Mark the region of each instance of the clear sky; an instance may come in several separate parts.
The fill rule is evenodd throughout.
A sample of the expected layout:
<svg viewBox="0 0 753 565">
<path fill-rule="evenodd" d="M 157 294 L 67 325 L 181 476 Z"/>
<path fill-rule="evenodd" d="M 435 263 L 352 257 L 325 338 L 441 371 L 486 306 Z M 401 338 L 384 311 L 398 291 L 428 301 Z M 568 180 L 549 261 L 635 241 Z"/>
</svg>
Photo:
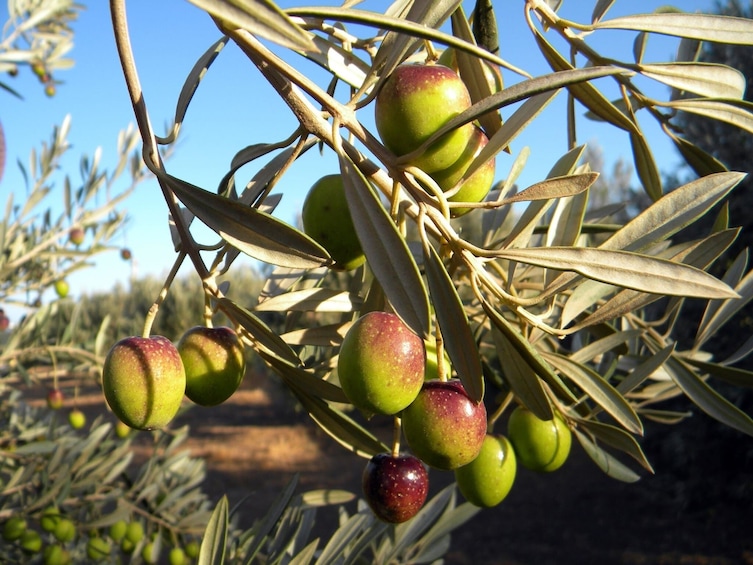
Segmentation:
<svg viewBox="0 0 753 565">
<path fill-rule="evenodd" d="M 70 54 L 76 66 L 55 76 L 63 81 L 55 97 L 47 99 L 37 79 L 27 70 L 9 82 L 25 96 L 23 101 L 0 91 L 0 119 L 4 127 L 8 154 L 5 175 L 0 184 L 0 206 L 12 190 L 21 198 L 26 191 L 16 161 L 27 162 L 30 149 L 49 139 L 53 126 L 60 123 L 68 112 L 72 115 L 71 141 L 74 147 L 64 165 L 76 185 L 79 156 L 102 146 L 104 166 L 115 162 L 117 133 L 134 120 L 114 46 L 107 1 L 89 2 L 75 25 L 75 48 Z M 209 71 L 192 102 L 175 156 L 167 163 L 168 172 L 212 191 L 227 170 L 234 153 L 249 144 L 284 139 L 296 125 L 288 110 L 238 49 L 229 44 Z M 176 100 L 185 78 L 198 57 L 220 36 L 208 16 L 184 0 L 161 0 L 157 2 L 132 1 L 127 4 L 134 51 L 152 122 L 159 134 L 172 119 Z M 167 209 L 155 181 L 141 184 L 125 205 L 132 219 L 125 236 L 115 243 L 132 249 L 137 274 L 164 274 L 175 258 L 167 226 Z M 523 146 L 530 146 L 532 153 L 520 184 L 524 186 L 543 179 L 553 162 L 567 150 L 564 115 L 565 95 L 561 95 L 512 146 L 513 156 L 501 155 L 497 161 L 497 176 L 504 178 L 513 159 Z M 523 21 L 523 2 L 497 2 L 502 57 L 535 75 L 549 72 Z M 276 214 L 285 220 L 294 222 L 309 186 L 320 176 L 338 170 L 334 156 L 327 149 L 324 156 L 312 150 L 281 180 L 276 191 L 285 194 Z M 127 282 L 133 266 L 121 260 L 116 252 L 99 257 L 97 268 L 71 277 L 71 294 L 110 288 L 117 282 Z M 628 136 L 611 127 L 580 119 L 579 136 L 581 142 L 596 142 L 603 148 L 607 171 L 619 157 L 630 158 Z M 592 35 L 588 41 L 598 48 L 631 61 L 634 32 L 606 31 Z M 645 127 L 662 171 L 673 171 L 680 161 L 674 150 L 655 128 Z M 677 40 L 653 36 L 649 42 L 646 60 L 656 62 L 673 60 Z M 572 20 L 588 22 L 595 0 L 566 1 L 559 14 Z M 652 10 L 667 2 L 652 0 L 636 2 L 617 0 L 607 17 Z M 711 11 L 715 5 L 714 0 L 684 0 L 675 4 L 688 11 Z M 329 78 L 309 63 L 303 67 L 324 86 Z M 370 0 L 361 5 L 372 10 L 388 4 L 386 0 Z M 362 111 L 364 125 L 371 127 L 371 108 Z M 5 1 L 0 8 L 0 23 L 7 20 Z M 504 76 L 508 85 L 521 79 L 509 73 Z M 656 95 L 666 99 L 666 88 L 658 85 Z M 241 186 L 251 177 L 251 172 L 237 180 Z M 305 4 L 283 0 L 281 7 Z M 293 56 L 290 61 L 303 61 L 299 56 Z"/>
</svg>

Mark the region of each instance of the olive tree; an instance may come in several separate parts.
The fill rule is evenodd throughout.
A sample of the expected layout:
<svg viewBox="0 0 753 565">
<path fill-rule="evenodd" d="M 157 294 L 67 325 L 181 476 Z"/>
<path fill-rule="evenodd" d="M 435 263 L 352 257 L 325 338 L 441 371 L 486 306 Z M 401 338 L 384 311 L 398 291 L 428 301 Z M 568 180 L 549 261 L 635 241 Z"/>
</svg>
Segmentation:
<svg viewBox="0 0 753 565">
<path fill-rule="evenodd" d="M 612 2 L 596 2 L 590 22 L 572 22 L 557 15 L 558 2 L 524 1 L 527 26 L 552 73 L 534 77 L 504 60 L 507 47 L 498 37 L 493 3 L 395 1 L 378 14 L 350 2 L 338 7 L 314 6 L 281 10 L 269 2 L 240 4 L 218 0 L 193 0 L 211 16 L 222 37 L 197 61 L 178 98 L 174 129 L 161 136 L 152 128 L 125 24 L 125 2 L 112 0 L 112 18 L 122 66 L 143 141 L 145 162 L 157 178 L 173 221 L 178 264 L 188 259 L 202 280 L 208 303 L 231 319 L 245 341 L 294 393 L 313 420 L 346 449 L 366 458 L 396 449 L 374 437 L 367 423 L 342 408 L 350 403 L 333 375 L 340 343 L 354 320 L 370 310 L 392 310 L 416 333 L 448 355 L 450 370 L 440 370 L 440 379 L 458 378 L 473 401 L 487 405 L 489 431 L 502 434 L 503 417 L 519 404 L 544 421 L 560 418 L 595 463 L 616 480 L 634 481 L 653 470 L 639 443 L 646 420 L 679 425 L 690 412 L 665 409 L 664 401 L 681 396 L 704 413 L 743 433 L 753 435 L 753 420 L 714 390 L 714 380 L 749 386 L 752 374 L 733 365 L 751 350 L 744 341 L 730 360 L 717 359 L 706 343 L 751 296 L 746 252 L 739 254 L 717 278 L 708 272 L 739 234 L 723 205 L 710 231 L 688 242 L 675 237 L 725 200 L 745 174 L 727 171 L 711 154 L 684 137 L 676 119 L 678 112 L 707 116 L 750 131 L 751 113 L 743 98 L 746 82 L 740 72 L 723 64 L 697 62 L 698 43 L 752 44 L 753 26 L 748 20 L 670 10 L 609 19 Z M 172 174 L 160 158 L 160 146 L 175 143 L 193 93 L 227 43 L 238 45 L 298 121 L 295 129 L 227 156 L 231 166 L 218 187 L 199 187 Z M 515 191 L 515 182 L 526 163 L 526 151 L 516 154 L 504 178 L 484 202 L 462 203 L 483 230 L 479 241 L 470 241 L 458 227 L 450 197 L 414 162 L 442 136 L 469 123 L 478 123 L 489 138 L 460 181 L 499 155 L 558 94 L 568 98 L 567 137 L 570 148 L 537 183 Z M 366 259 L 343 288 L 325 275 L 335 263 L 325 248 L 303 232 L 275 217 L 271 189 L 303 153 L 318 145 L 336 154 L 349 212 Z M 454 49 L 457 70 L 469 89 L 472 105 L 447 121 L 411 154 L 396 155 L 366 126 L 386 81 L 404 63 L 433 64 L 445 49 Z M 588 209 L 589 190 L 598 177 L 581 160 L 584 150 L 575 127 L 581 110 L 623 131 L 631 143 L 634 168 L 650 204 L 633 218 L 619 224 L 613 208 Z M 654 120 L 699 174 L 696 179 L 666 192 L 642 120 Z M 257 303 L 239 303 L 219 279 L 242 253 L 275 267 Z M 704 315 L 688 348 L 679 349 L 673 336 L 676 322 L 687 298 L 705 300 Z M 634 51 L 619 58 L 602 54 L 589 44 L 590 35 L 606 35 L 614 30 L 635 31 Z M 228 507 L 217 506 L 202 552 L 219 560 L 224 554 Z M 674 62 L 648 60 L 647 42 L 654 33 L 679 37 L 677 56 Z M 331 76 L 325 85 L 314 81 L 270 44 L 321 65 Z M 187 219 L 195 217 L 218 234 L 217 251 L 195 241 Z M 287 332 L 274 332 L 259 315 L 270 310 L 286 315 Z M 666 100 L 646 94 L 645 80 L 669 86 Z M 246 182 L 237 177 L 240 167 L 258 162 L 258 172 Z M 487 80 L 487 68 L 502 69 L 503 82 Z M 259 547 L 241 543 L 232 546 L 233 556 Z M 522 206 L 522 212 L 513 218 L 512 205 Z M 364 532 L 354 525 L 350 540 Z M 400 417 L 394 417 L 398 442 Z"/>
<path fill-rule="evenodd" d="M 360 8 L 358 3 L 280 9 L 269 1 L 192 0 L 218 29 L 219 38 L 197 61 L 178 96 L 173 128 L 161 135 L 154 130 L 131 47 L 124 0 L 111 0 L 113 30 L 143 147 L 144 164 L 157 180 L 170 216 L 176 258 L 162 292 L 144 321 L 143 335 L 148 336 L 179 266 L 188 260 L 202 283 L 206 321 L 222 313 L 245 343 L 285 384 L 317 425 L 357 458 L 400 452 L 401 414 L 391 416 L 395 432 L 391 443 L 378 438 L 337 382 L 338 350 L 354 321 L 370 311 L 392 311 L 436 353 L 439 381 L 457 380 L 471 401 L 487 408 L 487 433 L 504 436 L 507 417 L 522 406 L 541 422 L 557 422 L 608 476 L 629 483 L 654 470 L 640 445 L 647 421 L 681 426 L 693 407 L 742 434 L 753 435 L 753 420 L 714 388 L 718 381 L 749 387 L 753 374 L 735 365 L 751 351 L 744 340 L 730 358 L 718 359 L 708 342 L 752 296 L 746 252 L 740 253 L 715 276 L 709 273 L 738 236 L 725 203 L 745 174 L 727 170 L 705 150 L 683 136 L 677 112 L 704 115 L 750 131 L 752 113 L 744 101 L 745 77 L 728 65 L 698 62 L 698 42 L 753 44 L 753 24 L 749 20 L 673 11 L 609 18 L 612 2 L 596 1 L 589 22 L 572 22 L 558 15 L 558 2 L 525 0 L 525 23 L 551 72 L 536 77 L 508 62 L 496 23 L 505 9 L 489 2 L 397 0 L 379 12 Z M 478 510 L 449 487 L 430 500 L 412 520 L 398 526 L 382 523 L 363 502 L 352 513 L 341 507 L 341 526 L 329 540 L 309 539 L 315 506 L 351 500 L 347 492 L 296 494 L 293 481 L 259 523 L 245 532 L 232 526 L 227 498 L 218 502 L 202 536 L 200 562 L 429 562 L 442 557 L 449 544 L 448 534 Z M 272 133 L 268 142 L 238 148 L 219 187 L 201 187 L 172 173 L 161 152 L 177 143 L 193 95 L 227 44 L 237 45 L 298 122 L 292 131 Z M 366 262 L 348 273 L 332 273 L 337 264 L 325 245 L 273 215 L 278 198 L 271 191 L 304 153 L 318 147 L 336 156 L 347 207 Z M 397 156 L 368 125 L 387 81 L 405 63 L 430 64 L 453 64 L 469 91 L 470 105 L 431 132 L 415 150 Z M 598 119 L 621 131 L 631 141 L 633 165 L 649 205 L 626 220 L 614 206 L 590 207 L 590 191 L 598 177 L 585 162 L 577 125 L 580 119 Z M 529 156 L 525 149 L 514 154 L 513 140 L 559 95 L 568 99 L 566 137 L 569 149 L 537 182 L 519 189 L 516 184 Z M 468 123 L 482 129 L 488 140 L 449 192 L 415 162 L 439 140 Z M 641 120 L 653 120 L 699 175 L 673 191 L 666 191 Z M 454 191 L 477 170 L 509 151 L 509 168 L 483 202 L 453 202 Z M 268 280 L 256 300 L 243 299 L 226 280 L 243 253 L 267 265 Z M 703 315 L 688 347 L 678 347 L 675 327 L 688 298 L 704 303 Z M 636 32 L 633 51 L 617 57 L 599 52 L 588 40 L 616 30 Z M 656 33 L 680 38 L 675 62 L 651 61 L 648 39 Z M 689 241 L 681 239 L 683 232 L 714 210 L 713 227 Z M 315 62 L 330 75 L 319 84 L 302 72 L 303 62 Z M 214 241 L 200 241 L 194 226 L 200 221 L 217 235 Z M 669 86 L 667 98 L 647 94 L 650 81 Z M 175 525 L 166 522 L 154 540 L 169 539 Z M 151 559 L 159 549 L 142 540 L 145 556 Z M 686 409 L 667 408 L 666 400 L 681 398 Z M 268 322 L 270 312 L 285 320 L 281 327 Z"/>
</svg>

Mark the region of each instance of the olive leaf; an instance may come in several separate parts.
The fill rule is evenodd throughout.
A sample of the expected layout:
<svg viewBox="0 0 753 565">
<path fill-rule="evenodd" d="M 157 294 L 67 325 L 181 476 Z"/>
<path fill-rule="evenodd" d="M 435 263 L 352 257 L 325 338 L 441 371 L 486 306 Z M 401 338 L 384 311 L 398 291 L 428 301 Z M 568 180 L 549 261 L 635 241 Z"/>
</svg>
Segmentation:
<svg viewBox="0 0 753 565">
<path fill-rule="evenodd" d="M 617 449 L 630 456 L 649 472 L 653 474 L 654 472 L 653 468 L 649 462 L 635 437 L 620 428 L 592 419 L 587 420 L 583 419 L 577 419 L 578 426 L 584 428 L 596 438 L 606 444 Z"/>
<path fill-rule="evenodd" d="M 226 549 L 226 545 L 229 523 L 228 501 L 227 496 L 222 496 L 218 502 L 205 529 L 200 548 L 198 563 L 201 565 L 222 565 L 224 561 Z"/>
<path fill-rule="evenodd" d="M 554 353 L 542 352 L 542 357 L 561 373 L 575 384 L 582 390 L 599 406 L 603 409 L 627 430 L 633 433 L 642 435 L 643 427 L 640 419 L 631 405 L 621 394 L 600 375 L 586 365 L 578 363 L 563 355 Z"/>
<path fill-rule="evenodd" d="M 561 247 L 548 247 L 544 248 L 505 249 L 494 251 L 494 255 L 501 258 L 558 270 L 573 271 L 595 280 L 648 293 L 654 293 L 675 296 L 694 296 L 712 298 L 736 298 L 740 296 L 725 284 L 703 270 L 684 264 L 636 253 L 595 248 Z"/>
<path fill-rule="evenodd" d="M 165 175 L 165 180 L 170 188 L 189 210 L 197 217 L 229 243 L 253 258 L 276 265 L 293 267 L 310 268 L 331 263 L 327 251 L 312 239 L 279 219 L 233 200 L 216 195 L 170 175 Z"/>
<path fill-rule="evenodd" d="M 615 106 L 593 85 L 587 82 L 568 85 L 569 93 L 596 115 L 613 125 L 628 132 L 639 133 L 639 128 L 628 116 Z M 554 71 L 564 72 L 574 70 L 573 66 L 545 39 L 537 29 L 533 28 L 532 31 L 541 51 Z"/>
<path fill-rule="evenodd" d="M 699 376 L 688 367 L 687 362 L 676 355 L 669 358 L 665 364 L 665 368 L 674 382 L 693 403 L 710 416 L 730 427 L 749 435 L 753 435 L 753 419 L 722 396 L 706 383 L 705 379 Z"/>
<path fill-rule="evenodd" d="M 630 132 L 629 135 L 633 156 L 633 158 L 640 181 L 649 197 L 654 201 L 660 200 L 663 192 L 661 176 L 649 145 L 641 132 Z"/>
<path fill-rule="evenodd" d="M 188 0 L 192 3 L 222 22 L 224 26 L 243 29 L 275 42 L 287 48 L 308 50 L 315 48 L 308 33 L 293 21 L 270 0 L 255 0 L 251 2 L 234 2 L 230 0 Z"/>
<path fill-rule="evenodd" d="M 725 172 L 729 169 L 720 161 L 707 152 L 696 145 L 670 132 L 669 133 L 670 138 L 682 156 L 700 178 L 714 173 Z"/>
<path fill-rule="evenodd" d="M 490 321 L 507 339 L 520 355 L 524 362 L 528 363 L 538 376 L 551 387 L 561 397 L 577 403 L 578 399 L 554 370 L 538 349 L 534 346 L 517 330 L 513 324 L 484 299 L 480 302 Z"/>
<path fill-rule="evenodd" d="M 345 193 L 356 231 L 370 268 L 379 282 L 394 310 L 413 331 L 422 336 L 428 336 L 430 324 L 428 296 L 417 265 L 397 227 L 383 206 L 370 184 L 348 159 L 341 157 L 340 163 Z"/>
<path fill-rule="evenodd" d="M 597 445 L 595 441 L 579 430 L 575 428 L 574 433 L 576 438 L 590 458 L 609 476 L 621 481 L 631 483 L 640 480 L 640 476 L 612 455 Z"/>
<path fill-rule="evenodd" d="M 705 98 L 701 99 L 680 99 L 658 104 L 670 108 L 702 116 L 730 124 L 749 132 L 753 132 L 753 103 L 745 101 Z"/>
<path fill-rule="evenodd" d="M 422 233 L 422 239 L 425 271 L 431 297 L 434 305 L 434 309 L 448 355 L 469 397 L 477 403 L 482 401 L 484 394 L 484 380 L 479 351 L 473 336 L 464 306 L 450 277 L 441 259 L 434 248 L 429 243 L 425 233 Z"/>
<path fill-rule="evenodd" d="M 745 76 L 739 71 L 726 65 L 713 63 L 676 62 L 665 64 L 641 64 L 636 67 L 641 74 L 667 85 L 679 91 L 685 91 L 709 98 L 743 99 L 745 93 L 746 81 Z"/>
<path fill-rule="evenodd" d="M 747 19 L 716 15 L 675 12 L 670 13 L 639 14 L 600 21 L 593 25 L 592 29 L 619 29 L 639 31 L 676 36 L 684 38 L 743 45 L 753 44 L 753 22 Z"/>
<path fill-rule="evenodd" d="M 258 311 L 277 311 L 281 312 L 290 311 L 333 312 L 352 312 L 360 310 L 363 301 L 360 297 L 349 292 L 323 288 L 313 288 L 289 292 L 260 301 L 254 309 Z"/>
<path fill-rule="evenodd" d="M 185 117 L 190 102 L 206 72 L 226 45 L 228 41 L 228 37 L 222 37 L 210 46 L 207 50 L 197 61 L 185 81 L 177 100 L 173 124 L 173 130 L 164 138 L 157 137 L 158 142 L 164 144 L 171 143 L 175 141 L 179 129 Z"/>
<path fill-rule="evenodd" d="M 492 325 L 492 335 L 500 362 L 504 379 L 517 399 L 537 417 L 543 420 L 551 420 L 554 416 L 551 405 L 541 382 L 536 372 L 533 368 L 518 351 L 511 342 L 497 326 Z"/>
</svg>

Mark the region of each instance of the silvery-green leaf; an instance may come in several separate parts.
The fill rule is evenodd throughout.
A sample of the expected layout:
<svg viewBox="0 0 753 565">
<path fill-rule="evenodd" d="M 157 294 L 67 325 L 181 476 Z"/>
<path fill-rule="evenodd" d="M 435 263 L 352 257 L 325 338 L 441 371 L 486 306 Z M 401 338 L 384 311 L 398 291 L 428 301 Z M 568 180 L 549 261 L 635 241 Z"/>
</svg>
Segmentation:
<svg viewBox="0 0 753 565">
<path fill-rule="evenodd" d="M 622 29 L 649 32 L 686 38 L 741 45 L 753 45 L 753 21 L 745 18 L 705 14 L 676 12 L 670 13 L 637 14 L 598 22 L 592 27 L 596 29 Z"/>
<path fill-rule="evenodd" d="M 543 379 L 560 397 L 568 399 L 573 402 L 578 402 L 577 398 L 565 384 L 538 350 L 517 330 L 513 324 L 484 299 L 482 305 L 491 323 L 502 332 L 509 342 L 517 351 L 525 362 L 529 364 L 539 377 Z"/>
<path fill-rule="evenodd" d="M 704 97 L 715 98 L 742 99 L 745 93 L 746 81 L 745 76 L 739 71 L 729 66 L 715 63 L 704 63 L 678 62 L 663 64 L 642 64 L 637 67 L 641 74 L 658 81 L 678 90 L 691 92 Z"/>
<path fill-rule="evenodd" d="M 745 387 L 749 388 L 753 387 L 753 372 L 748 370 L 727 366 L 723 364 L 710 362 L 683 356 L 683 360 L 714 377 L 738 387 Z"/>
<path fill-rule="evenodd" d="M 503 377 L 516 397 L 527 408 L 540 419 L 550 421 L 553 417 L 553 412 L 543 386 L 535 370 L 521 355 L 506 336 L 498 329 L 496 325 L 492 325 L 492 336 L 502 368 Z"/>
<path fill-rule="evenodd" d="M 436 251 L 424 237 L 423 242 L 424 263 L 428 285 L 434 309 L 448 355 L 469 396 L 476 402 L 481 402 L 484 395 L 484 381 L 479 351 L 471 330 L 465 309 L 452 280 Z"/>
<path fill-rule="evenodd" d="M 694 267 L 654 257 L 621 251 L 613 251 L 597 248 L 565 247 L 550 247 L 546 248 L 505 249 L 495 251 L 495 255 L 501 258 L 539 266 L 545 268 L 576 272 L 591 279 L 644 292 L 682 296 L 694 296 L 712 298 L 734 298 L 739 296 L 725 284 L 706 272 Z"/>
<path fill-rule="evenodd" d="M 627 376 L 616 387 L 621 394 L 626 395 L 639 387 L 645 380 L 653 375 L 662 368 L 664 364 L 674 351 L 674 344 L 668 346 L 663 349 L 658 351 L 640 362 L 630 369 Z M 620 363 L 631 359 L 624 356 L 620 359 Z"/>
<path fill-rule="evenodd" d="M 574 433 L 576 438 L 590 458 L 609 476 L 621 481 L 631 483 L 640 480 L 640 476 L 625 465 L 609 453 L 599 447 L 585 434 L 575 428 Z"/>
<path fill-rule="evenodd" d="M 588 82 L 568 86 L 569 92 L 588 109 L 601 118 L 615 126 L 626 131 L 635 133 L 639 132 L 638 126 L 621 111 L 613 105 L 609 101 L 595 86 Z M 545 39 L 538 30 L 534 29 L 534 37 L 552 69 L 556 71 L 562 71 L 573 70 L 573 66 Z"/>
<path fill-rule="evenodd" d="M 725 172 L 729 169 L 720 161 L 701 148 L 687 140 L 676 135 L 670 133 L 670 138 L 686 162 L 700 178 L 714 173 Z"/>
<path fill-rule="evenodd" d="M 591 17 L 591 22 L 592 24 L 600 21 L 609 9 L 614 3 L 615 0 L 598 0 L 595 5 Z"/>
<path fill-rule="evenodd" d="M 635 472 L 609 452 L 602 449 L 589 437 L 576 429 L 575 436 L 583 449 L 588 455 L 599 467 L 603 471 L 610 477 L 626 483 L 633 483 L 640 480 L 641 477 Z"/>
<path fill-rule="evenodd" d="M 627 352 L 626 343 L 641 336 L 641 330 L 632 330 L 614 331 L 579 348 L 573 351 L 569 358 L 576 363 L 586 363 L 611 351 L 618 350 L 621 352 Z"/>
<path fill-rule="evenodd" d="M 686 184 L 668 193 L 622 227 L 599 247 L 606 249 L 640 250 L 653 243 L 667 238 L 693 222 L 699 217 L 704 214 L 723 198 L 745 177 L 745 173 L 727 172 L 709 175 Z"/>
<path fill-rule="evenodd" d="M 178 129 L 184 120 L 188 106 L 200 83 L 209 68 L 228 42 L 228 37 L 222 37 L 212 45 L 197 61 L 185 81 L 177 100 L 175 113 L 173 130 L 164 138 L 158 138 L 160 143 L 173 143 L 176 137 Z"/>
<path fill-rule="evenodd" d="M 747 266 L 747 252 L 742 252 L 722 279 L 736 290 L 740 296 L 738 300 L 709 301 L 698 329 L 694 343 L 696 347 L 701 347 L 708 339 L 717 334 L 722 326 L 726 323 L 753 298 L 753 270 L 743 276 L 744 270 Z"/>
<path fill-rule="evenodd" d="M 346 198 L 354 222 L 354 226 L 370 268 L 379 282 L 394 310 L 412 330 L 423 337 L 429 334 L 430 321 L 428 296 L 417 265 L 396 225 L 383 206 L 370 184 L 348 159 L 340 158 L 340 164 Z"/>
<path fill-rule="evenodd" d="M 342 404 L 349 403 L 350 401 L 340 387 L 315 375 L 309 370 L 304 369 L 298 365 L 286 361 L 264 351 L 260 351 L 259 354 L 275 371 L 290 388 L 300 391 L 305 395 L 328 401 Z"/>
<path fill-rule="evenodd" d="M 192 213 L 232 245 L 252 257 L 268 263 L 283 266 L 307 268 L 317 267 L 331 262 L 326 251 L 312 239 L 279 219 L 233 200 L 209 192 L 168 174 L 165 179 L 169 184 L 170 188 Z"/>
<path fill-rule="evenodd" d="M 456 58 L 460 76 L 467 87 L 473 103 L 480 101 L 494 94 L 494 90 L 487 77 L 487 67 L 488 63 L 463 51 L 456 51 Z M 474 34 L 466 18 L 461 6 L 451 15 L 453 35 L 472 43 L 477 43 Z M 489 138 L 498 131 L 502 124 L 502 120 L 498 111 L 493 111 L 479 117 L 479 123 Z M 482 13 L 494 15 L 490 1 L 488 6 Z M 480 7 L 481 3 L 477 1 L 476 8 Z M 474 21 L 474 26 L 478 22 Z"/>
<path fill-rule="evenodd" d="M 594 402 L 610 415 L 627 430 L 636 434 L 643 434 L 643 429 L 642 423 L 632 407 L 622 395 L 600 375 L 588 366 L 575 362 L 563 355 L 543 352 L 542 356 L 554 367 L 586 393 Z"/>
<path fill-rule="evenodd" d="M 210 520 L 205 529 L 200 548 L 198 560 L 198 565 L 222 565 L 224 562 L 229 521 L 228 516 L 228 501 L 226 496 L 223 496 L 216 505 Z"/>
<path fill-rule="evenodd" d="M 294 22 L 270 0 L 188 0 L 217 19 L 230 28 L 241 28 L 291 49 L 314 49 L 309 34 Z"/>
<path fill-rule="evenodd" d="M 374 519 L 374 516 L 364 513 L 356 513 L 343 522 L 330 538 L 326 545 L 322 550 L 317 559 L 316 564 L 321 565 L 327 565 L 331 563 L 337 563 L 350 544 L 370 526 Z"/>
<path fill-rule="evenodd" d="M 374 435 L 346 414 L 330 405 L 320 398 L 308 394 L 293 384 L 291 389 L 309 415 L 325 433 L 351 452 L 367 459 L 378 453 L 388 452 L 389 448 Z"/>
<path fill-rule="evenodd" d="M 309 327 L 284 333 L 280 337 L 287 343 L 291 345 L 307 345 L 330 346 L 336 346 L 341 343 L 347 330 L 350 326 L 350 323 L 342 324 L 337 323 L 314 327 Z"/>
<path fill-rule="evenodd" d="M 673 380 L 689 399 L 706 413 L 725 425 L 749 435 L 753 436 L 753 419 L 709 386 L 705 380 L 688 368 L 685 362 L 676 357 L 672 357 L 665 363 L 665 368 Z"/>
<path fill-rule="evenodd" d="M 518 202 L 541 200 L 551 200 L 571 197 L 583 193 L 595 182 L 598 177 L 598 173 L 585 173 L 580 174 L 551 178 L 534 184 L 514 195 L 503 200 L 504 204 L 510 204 Z"/>
<path fill-rule="evenodd" d="M 294 351 L 287 344 L 260 319 L 248 310 L 238 305 L 230 299 L 222 298 L 218 302 L 218 306 L 222 310 L 232 319 L 242 326 L 254 339 L 262 347 L 266 349 L 273 355 L 280 357 L 281 359 L 293 364 L 299 364 L 300 360 Z"/>
<path fill-rule="evenodd" d="M 254 309 L 258 311 L 301 311 L 324 312 L 353 312 L 359 310 L 362 305 L 363 301 L 360 297 L 349 292 L 323 288 L 313 288 L 288 292 L 259 302 Z"/>
<path fill-rule="evenodd" d="M 254 561 L 258 552 L 262 547 L 265 540 L 272 530 L 289 504 L 292 498 L 299 481 L 299 476 L 297 472 L 283 490 L 277 496 L 260 522 L 256 524 L 253 530 L 254 535 L 246 549 L 244 565 L 251 565 Z"/>
<path fill-rule="evenodd" d="M 646 192 L 653 201 L 659 200 L 663 194 L 661 176 L 649 145 L 641 132 L 630 132 L 629 134 L 635 167 L 642 185 Z"/>
<path fill-rule="evenodd" d="M 587 430 L 597 438 L 606 444 L 623 452 L 630 456 L 640 464 L 645 469 L 651 473 L 655 472 L 642 450 L 635 437 L 620 428 L 594 420 L 583 420 L 579 419 L 577 424 Z"/>
<path fill-rule="evenodd" d="M 747 101 L 718 99 L 704 99 L 679 99 L 670 101 L 662 104 L 664 106 L 713 119 L 714 120 L 728 123 L 753 134 L 753 103 Z"/>
<path fill-rule="evenodd" d="M 386 35 L 374 57 L 373 67 L 377 69 L 384 75 L 390 74 L 398 64 L 402 62 L 409 53 L 414 50 L 420 39 L 407 33 L 399 33 L 392 31 Z M 447 20 L 460 4 L 460 0 L 415 0 L 404 17 L 404 20 L 416 23 L 422 27 L 430 29 L 438 29 L 443 22 Z"/>
</svg>

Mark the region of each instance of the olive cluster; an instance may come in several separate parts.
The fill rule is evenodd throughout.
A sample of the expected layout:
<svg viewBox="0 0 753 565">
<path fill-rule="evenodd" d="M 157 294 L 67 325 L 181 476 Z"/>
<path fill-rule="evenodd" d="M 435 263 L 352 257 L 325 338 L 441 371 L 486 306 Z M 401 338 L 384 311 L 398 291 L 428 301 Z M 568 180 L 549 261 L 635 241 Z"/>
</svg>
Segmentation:
<svg viewBox="0 0 753 565">
<path fill-rule="evenodd" d="M 122 339 L 113 346 L 106 357 L 103 368 L 103 391 L 108 404 L 116 416 L 132 429 L 160 429 L 170 423 L 180 409 L 184 396 L 199 406 L 215 406 L 227 400 L 239 387 L 244 377 L 246 364 L 243 344 L 233 328 L 196 326 L 184 333 L 176 345 L 163 336 L 140 337 L 133 336 Z"/>
<path fill-rule="evenodd" d="M 506 436 L 490 433 L 485 404 L 472 401 L 458 378 L 445 378 L 439 374 L 436 344 L 426 342 L 409 328 L 393 313 L 372 311 L 358 318 L 350 327 L 341 344 L 337 364 L 337 375 L 343 391 L 353 405 L 367 416 L 378 414 L 398 417 L 410 452 L 395 451 L 376 454 L 370 459 L 363 473 L 362 484 L 364 496 L 376 515 L 387 522 L 400 523 L 412 518 L 422 507 L 427 497 L 429 481 L 427 468 L 454 472 L 459 489 L 466 499 L 477 506 L 491 507 L 500 503 L 511 490 L 519 463 L 530 470 L 550 472 L 560 468 L 570 454 L 571 432 L 559 414 L 550 420 L 541 420 L 523 406 L 516 407 L 509 416 Z"/>
</svg>

